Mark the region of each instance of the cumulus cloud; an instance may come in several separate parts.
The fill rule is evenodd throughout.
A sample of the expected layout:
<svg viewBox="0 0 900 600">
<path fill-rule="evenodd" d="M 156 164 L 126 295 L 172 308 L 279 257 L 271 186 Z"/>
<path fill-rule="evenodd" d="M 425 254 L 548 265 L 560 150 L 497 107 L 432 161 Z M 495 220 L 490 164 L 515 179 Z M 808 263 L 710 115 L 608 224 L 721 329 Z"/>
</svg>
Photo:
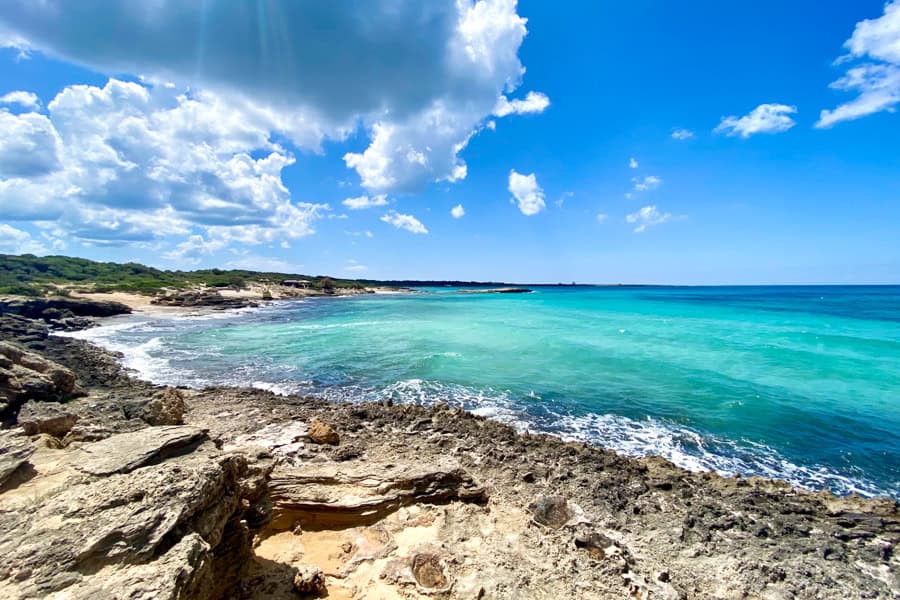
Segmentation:
<svg viewBox="0 0 900 600">
<path fill-rule="evenodd" d="M 662 183 L 662 179 L 659 177 L 652 174 L 641 179 L 636 177 L 631 179 L 634 186 L 634 190 L 642 192 L 645 191 L 649 191 L 657 189 Z M 631 197 L 631 194 L 626 194 L 627 199 Z"/>
<path fill-rule="evenodd" d="M 633 169 L 637 169 L 639 165 L 638 161 L 635 158 L 631 157 L 629 161 L 629 168 Z"/>
<path fill-rule="evenodd" d="M 13 227 L 7 224 L 0 223 L 0 253 L 17 254 L 30 254 L 43 255 L 48 253 L 49 251 L 43 243 L 35 239 L 27 232 Z"/>
<path fill-rule="evenodd" d="M 40 103 L 38 96 L 32 92 L 24 91 L 12 91 L 0 97 L 0 104 L 17 105 L 30 110 L 38 110 Z"/>
<path fill-rule="evenodd" d="M 760 133 L 777 133 L 786 131 L 794 127 L 796 123 L 789 115 L 797 113 L 797 107 L 780 104 L 762 104 L 754 109 L 748 114 L 742 117 L 732 116 L 724 117 L 714 131 L 718 133 L 724 133 L 729 136 L 739 136 L 746 139 L 752 135 Z"/>
<path fill-rule="evenodd" d="M 542 93 L 530 91 L 524 99 L 515 99 L 511 101 L 505 96 L 500 97 L 494 109 L 493 114 L 498 117 L 504 117 L 513 114 L 526 114 L 541 113 L 549 107 L 550 103 L 549 97 Z"/>
<path fill-rule="evenodd" d="M 866 58 L 870 60 L 848 68 L 844 76 L 829 85 L 832 89 L 857 93 L 856 98 L 831 110 L 823 109 L 815 126 L 819 128 L 828 128 L 841 121 L 852 120 L 883 111 L 893 112 L 900 101 L 900 0 L 895 0 L 885 5 L 884 13 L 880 18 L 863 20 L 857 24 L 851 37 L 843 45 L 850 52 L 836 62 L 840 64 Z"/>
<path fill-rule="evenodd" d="M 0 16 L 0 30 L 7 31 L 7 40 L 107 73 L 143 74 L 151 81 L 173 82 L 183 89 L 202 90 L 271 123 L 277 132 L 297 146 L 320 150 L 325 139 L 344 140 L 362 124 L 371 138 L 367 148 L 345 154 L 345 165 L 356 170 L 364 187 L 372 193 L 413 192 L 434 181 L 457 181 L 467 176 L 466 164 L 459 155 L 473 135 L 484 129 L 496 111 L 509 115 L 542 111 L 550 103 L 546 95 L 531 91 L 522 99 L 509 100 L 525 73 L 517 52 L 527 32 L 525 19 L 518 15 L 516 0 L 386 0 L 368 4 L 363 12 L 356 4 L 310 0 L 272 0 L 252 4 L 227 2 L 132 2 L 127 0 L 71 2 L 62 0 L 7 0 Z"/>
<path fill-rule="evenodd" d="M 464 217 L 465 213 L 464 207 L 460 204 L 459 204 L 454 207 L 450 210 L 451 215 L 454 219 L 458 219 Z"/>
<path fill-rule="evenodd" d="M 66 87 L 47 105 L 47 114 L 0 112 L 0 209 L 5 219 L 49 222 L 58 236 L 67 235 L 92 244 L 148 243 L 168 235 L 191 236 L 180 250 L 184 255 L 208 252 L 234 241 L 253 244 L 303 237 L 314 232 L 313 222 L 329 209 L 327 205 L 293 202 L 281 178 L 282 169 L 294 163 L 294 157 L 271 139 L 278 127 L 277 117 L 229 102 L 210 92 L 186 92 L 167 85 L 147 85 L 110 79 L 104 87 L 77 85 Z"/>
<path fill-rule="evenodd" d="M 672 131 L 671 137 L 676 140 L 682 141 L 693 138 L 695 134 L 693 131 L 683 128 L 679 128 Z"/>
<path fill-rule="evenodd" d="M 26 178 L 43 176 L 59 169 L 59 137 L 53 125 L 46 116 L 33 112 L 16 115 L 0 110 L 0 130 L 3 134 L 0 138 L 0 191 L 5 181 L 11 178 Z"/>
<path fill-rule="evenodd" d="M 557 207 L 562 208 L 566 200 L 575 196 L 574 192 L 570 191 L 565 191 L 560 196 L 554 203 Z"/>
<path fill-rule="evenodd" d="M 353 198 L 348 198 L 342 201 L 342 204 L 350 210 L 360 210 L 387 205 L 388 202 L 384 194 L 370 197 L 365 195 Z"/>
<path fill-rule="evenodd" d="M 545 209 L 545 197 L 543 189 L 539 186 L 535 174 L 533 173 L 526 175 L 521 174 L 511 169 L 509 176 L 508 189 L 514 198 L 513 202 L 516 203 L 521 213 L 526 216 L 533 216 Z"/>
<path fill-rule="evenodd" d="M 405 230 L 415 234 L 427 234 L 428 230 L 418 219 L 411 215 L 398 213 L 397 211 L 392 211 L 382 216 L 380 220 L 393 226 L 396 228 Z"/>
<path fill-rule="evenodd" d="M 635 224 L 634 232 L 639 233 L 645 231 L 647 227 L 664 223 L 674 218 L 670 213 L 661 213 L 654 204 L 642 208 L 638 211 L 626 216 L 626 221 L 630 224 Z"/>
</svg>

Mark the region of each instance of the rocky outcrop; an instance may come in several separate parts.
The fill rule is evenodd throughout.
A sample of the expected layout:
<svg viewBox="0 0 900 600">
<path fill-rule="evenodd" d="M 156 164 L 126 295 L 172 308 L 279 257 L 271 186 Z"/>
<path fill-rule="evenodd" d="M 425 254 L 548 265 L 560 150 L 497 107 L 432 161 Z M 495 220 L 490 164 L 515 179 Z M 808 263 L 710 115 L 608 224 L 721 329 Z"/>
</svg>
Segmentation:
<svg viewBox="0 0 900 600">
<path fill-rule="evenodd" d="M 2 485 L 19 467 L 23 465 L 36 450 L 35 446 L 31 442 L 28 437 L 21 434 L 23 432 L 12 430 L 0 431 L 0 485 Z"/>
<path fill-rule="evenodd" d="M 269 484 L 270 494 L 275 510 L 275 526 L 291 527 L 295 522 L 313 523 L 318 527 L 328 524 L 369 522 L 408 504 L 454 500 L 485 501 L 487 497 L 486 489 L 479 485 L 452 458 L 422 464 L 403 464 L 356 462 L 310 464 L 299 467 L 276 466 Z"/>
<path fill-rule="evenodd" d="M 188 426 L 150 427 L 133 432 L 115 435 L 80 448 L 76 466 L 78 470 L 94 475 L 111 475 L 117 473 L 128 473 L 153 461 L 157 461 L 181 451 L 187 446 L 206 438 L 206 432 L 199 428 Z"/>
<path fill-rule="evenodd" d="M 47 434 L 60 439 L 65 437 L 72 429 L 78 420 L 78 416 L 67 409 L 65 405 L 54 403 L 29 401 L 21 408 L 17 417 L 17 422 L 26 434 L 32 436 L 40 434 Z"/>
<path fill-rule="evenodd" d="M 72 371 L 36 353 L 28 351 L 20 346 L 0 340 L 0 419 L 10 419 L 26 401 L 31 400 L 46 402 L 60 402 L 76 393 L 76 377 Z"/>
<path fill-rule="evenodd" d="M 154 298 L 151 303 L 155 305 L 177 307 L 206 307 L 221 310 L 259 306 L 257 302 L 247 298 L 222 296 L 219 292 L 211 290 L 191 290 L 172 293 Z"/>
<path fill-rule="evenodd" d="M 49 332 L 47 325 L 41 321 L 37 321 L 13 314 L 0 314 L 0 339 L 5 340 L 14 340 L 18 343 L 28 347 L 38 346 L 43 347 L 43 342 L 47 339 Z"/>
<path fill-rule="evenodd" d="M 171 447 L 174 430 L 159 437 L 147 435 L 132 457 L 124 439 L 113 444 L 92 444 L 97 454 L 74 457 L 68 478 L 37 501 L 13 511 L 0 511 L 0 598 L 82 598 L 211 599 L 229 596 L 249 559 L 251 532 L 266 522 L 265 481 L 270 465 L 241 454 L 219 452 L 210 442 L 163 460 L 162 449 Z M 117 457 L 108 464 L 98 463 L 100 450 L 113 452 Z M 190 430 L 180 440 L 195 439 L 199 430 Z M 151 455 L 162 461 L 152 466 L 143 466 Z M 155 451 L 149 451 L 150 439 L 157 439 Z M 93 467 L 84 468 L 84 460 L 94 460 Z M 82 472 L 102 473 L 98 476 L 85 476 Z"/>
<path fill-rule="evenodd" d="M 62 297 L 52 297 L 48 298 L 0 298 L 0 315 L 7 314 L 19 315 L 26 318 L 44 320 L 52 329 L 71 330 L 87 329 L 95 324 L 93 318 L 106 317 L 131 313 L 131 308 L 124 304 L 113 301 L 104 301 Z"/>
</svg>

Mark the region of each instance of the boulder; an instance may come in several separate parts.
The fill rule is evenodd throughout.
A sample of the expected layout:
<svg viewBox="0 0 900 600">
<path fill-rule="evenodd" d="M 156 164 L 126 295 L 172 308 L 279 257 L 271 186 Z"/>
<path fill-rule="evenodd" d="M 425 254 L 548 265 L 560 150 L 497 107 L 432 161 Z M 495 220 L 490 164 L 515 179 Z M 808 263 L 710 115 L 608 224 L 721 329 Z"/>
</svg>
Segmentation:
<svg viewBox="0 0 900 600">
<path fill-rule="evenodd" d="M 23 464 L 27 462 L 36 449 L 30 440 L 19 431 L 13 430 L 0 431 L 0 485 Z"/>
<path fill-rule="evenodd" d="M 293 587 L 295 591 L 302 595 L 322 596 L 327 592 L 324 573 L 318 566 L 306 564 L 301 564 L 296 567 L 293 583 Z"/>
<path fill-rule="evenodd" d="M 308 436 L 310 440 L 318 444 L 326 444 L 337 445 L 340 441 L 339 435 L 333 427 L 323 422 L 317 418 L 312 418 L 309 424 Z"/>
<path fill-rule="evenodd" d="M 163 459 L 182 450 L 194 443 L 206 438 L 205 430 L 190 426 L 162 426 L 150 427 L 133 432 L 114 435 L 97 442 L 83 446 L 75 466 L 78 470 L 94 475 L 110 475 L 116 473 L 128 473 L 153 461 Z"/>
<path fill-rule="evenodd" d="M 554 529 L 558 529 L 571 521 L 575 514 L 567 499 L 561 496 L 541 496 L 527 507 L 532 513 L 534 522 Z"/>
<path fill-rule="evenodd" d="M 147 400 L 129 403 L 125 408 L 126 418 L 138 418 L 152 426 L 175 425 L 182 425 L 185 411 L 185 401 L 183 393 L 175 388 L 168 387 L 155 394 Z"/>
<path fill-rule="evenodd" d="M 77 415 L 67 409 L 65 405 L 55 403 L 29 401 L 20 408 L 17 420 L 27 435 L 47 434 L 62 439 L 74 426 L 78 419 Z"/>
<path fill-rule="evenodd" d="M 0 418 L 8 419 L 16 413 L 21 405 L 30 400 L 45 402 L 60 402 L 76 393 L 76 377 L 72 371 L 38 354 L 27 350 L 13 343 L 0 341 Z"/>
</svg>

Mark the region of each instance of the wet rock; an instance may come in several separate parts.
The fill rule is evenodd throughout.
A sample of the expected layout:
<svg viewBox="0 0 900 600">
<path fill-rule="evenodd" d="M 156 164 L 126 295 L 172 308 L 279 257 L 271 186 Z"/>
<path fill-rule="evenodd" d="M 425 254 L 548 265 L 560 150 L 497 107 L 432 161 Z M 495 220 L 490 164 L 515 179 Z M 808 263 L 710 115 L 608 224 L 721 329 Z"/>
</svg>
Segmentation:
<svg viewBox="0 0 900 600">
<path fill-rule="evenodd" d="M 14 415 L 22 404 L 29 400 L 44 402 L 59 402 L 76 393 L 76 377 L 72 371 L 34 352 L 29 351 L 18 345 L 0 340 L 0 418 L 8 419 Z"/>
<path fill-rule="evenodd" d="M 30 298 L 26 299 L 14 298 L 0 298 L 0 314 L 16 314 L 27 318 L 49 320 L 75 317 L 106 317 L 132 313 L 131 308 L 124 304 L 117 302 L 64 297 L 53 297 L 49 298 Z"/>
<path fill-rule="evenodd" d="M 76 465 L 76 469 L 95 475 L 110 475 L 114 473 L 127 473 L 149 463 L 154 460 L 162 458 L 206 437 L 206 432 L 200 428 L 188 426 L 162 426 L 151 427 L 130 433 L 118 434 L 80 448 L 81 455 Z"/>
<path fill-rule="evenodd" d="M 318 566 L 306 564 L 297 565 L 293 581 L 293 586 L 294 590 L 302 595 L 306 595 L 321 596 L 327 593 L 325 577 L 323 572 Z"/>
<path fill-rule="evenodd" d="M 533 519 L 536 523 L 555 529 L 559 529 L 570 521 L 576 515 L 573 509 L 569 504 L 568 500 L 561 496 L 542 496 L 532 503 L 528 507 L 532 513 Z"/>
<path fill-rule="evenodd" d="M 4 431 L 0 431 L 0 485 L 21 466 L 26 462 L 35 451 L 35 447 L 30 440 L 19 431 L 13 430 L 8 430 Z"/>
<path fill-rule="evenodd" d="M 324 444 L 337 445 L 340 441 L 340 437 L 333 427 L 323 422 L 317 418 L 313 418 L 309 424 L 308 436 L 310 440 L 318 444 Z"/>
<path fill-rule="evenodd" d="M 62 439 L 74 426 L 78 419 L 77 415 L 68 410 L 65 405 L 54 403 L 29 401 L 20 409 L 17 419 L 18 424 L 22 427 L 27 435 L 47 434 Z"/>
<path fill-rule="evenodd" d="M 47 325 L 41 322 L 26 318 L 18 315 L 10 314 L 0 314 L 0 339 L 7 340 L 13 340 L 28 347 L 43 345 L 43 341 L 47 339 L 49 332 Z"/>
</svg>

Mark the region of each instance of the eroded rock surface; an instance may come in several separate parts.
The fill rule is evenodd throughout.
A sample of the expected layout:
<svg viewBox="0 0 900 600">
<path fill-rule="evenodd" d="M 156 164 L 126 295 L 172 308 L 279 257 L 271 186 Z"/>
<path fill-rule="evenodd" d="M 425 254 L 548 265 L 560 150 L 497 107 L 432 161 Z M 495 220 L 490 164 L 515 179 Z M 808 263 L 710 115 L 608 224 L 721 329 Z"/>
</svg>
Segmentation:
<svg viewBox="0 0 900 600">
<path fill-rule="evenodd" d="M 187 426 L 161 426 L 144 428 L 134 432 L 115 435 L 94 443 L 88 444 L 80 448 L 76 466 L 78 470 L 94 475 L 110 475 L 116 473 L 127 473 L 152 461 L 161 459 L 205 438 L 207 433 L 201 428 Z"/>
<path fill-rule="evenodd" d="M 35 451 L 35 447 L 31 440 L 20 431 L 14 430 L 7 430 L 5 431 L 0 431 L 0 485 L 21 466 L 26 463 L 29 458 Z"/>
<path fill-rule="evenodd" d="M 59 402 L 76 393 L 76 376 L 72 371 L 41 355 L 27 350 L 19 345 L 5 341 L 0 341 L 0 418 L 10 419 L 26 401 L 31 400 L 46 402 Z"/>
<path fill-rule="evenodd" d="M 42 402 L 28 401 L 19 411 L 17 422 L 27 435 L 47 434 L 59 438 L 65 437 L 77 423 L 79 416 L 67 409 L 66 405 L 50 402 Z"/>
</svg>

